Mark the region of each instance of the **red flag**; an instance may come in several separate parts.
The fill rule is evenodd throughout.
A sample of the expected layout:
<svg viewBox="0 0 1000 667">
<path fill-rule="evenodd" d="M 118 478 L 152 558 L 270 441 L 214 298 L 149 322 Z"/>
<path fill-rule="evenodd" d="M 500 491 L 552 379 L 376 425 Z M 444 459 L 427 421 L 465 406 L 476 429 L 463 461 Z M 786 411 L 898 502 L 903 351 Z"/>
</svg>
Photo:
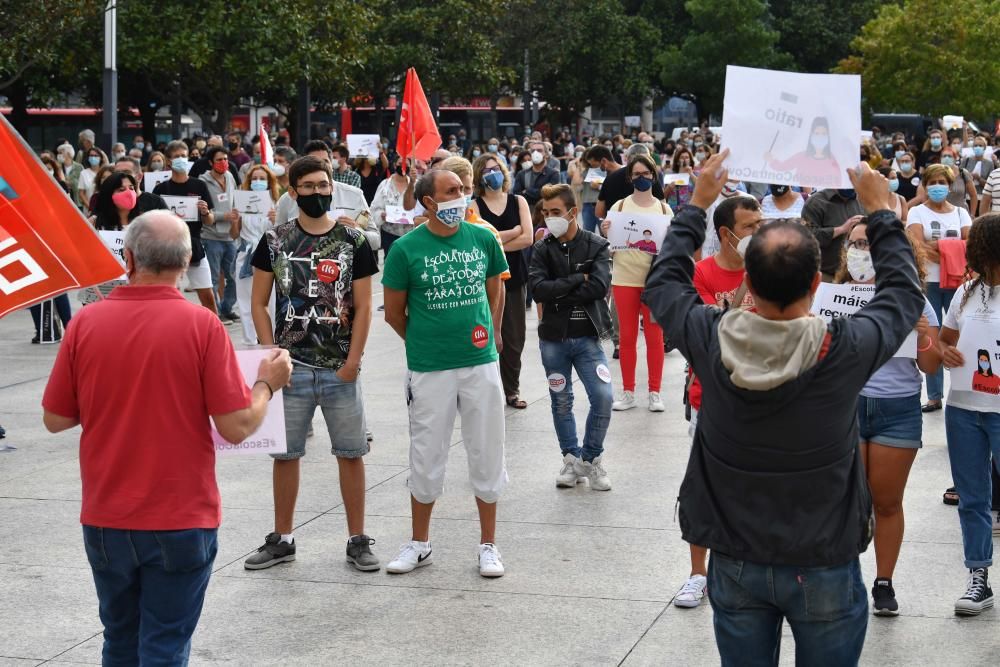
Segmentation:
<svg viewBox="0 0 1000 667">
<path fill-rule="evenodd" d="M 406 165 L 406 159 L 412 157 L 423 160 L 429 160 L 441 144 L 441 138 L 433 115 L 416 72 L 414 68 L 408 68 L 406 77 L 397 140 L 397 151 Z"/>
<path fill-rule="evenodd" d="M 274 163 L 273 153 L 269 138 L 264 123 L 262 122 L 259 128 L 261 163 L 273 169 Z"/>
<path fill-rule="evenodd" d="M 122 277 L 121 264 L 102 242 L 96 232 L 44 168 L 33 152 L 7 120 L 0 114 L 0 154 L 5 158 L 0 165 L 0 318 L 13 311 L 53 297 L 68 290 L 87 287 Z"/>
</svg>

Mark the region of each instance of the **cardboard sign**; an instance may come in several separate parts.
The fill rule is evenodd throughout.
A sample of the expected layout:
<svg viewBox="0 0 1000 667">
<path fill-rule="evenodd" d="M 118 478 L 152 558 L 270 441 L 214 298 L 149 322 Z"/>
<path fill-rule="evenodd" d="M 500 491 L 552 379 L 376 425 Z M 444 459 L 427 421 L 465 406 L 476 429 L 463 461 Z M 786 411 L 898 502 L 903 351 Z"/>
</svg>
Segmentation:
<svg viewBox="0 0 1000 667">
<path fill-rule="evenodd" d="M 639 250 L 654 255 L 658 253 L 665 237 L 670 223 L 670 216 L 659 214 L 637 214 L 628 212 L 612 210 L 605 217 L 611 222 L 608 232 L 608 237 L 611 252 L 626 250 Z"/>
<path fill-rule="evenodd" d="M 124 245 L 125 231 L 98 230 L 98 234 L 105 245 L 118 259 L 124 269 L 125 266 Z M 127 275 L 123 273 L 118 280 L 127 281 Z"/>
<path fill-rule="evenodd" d="M 162 171 L 150 172 L 143 173 L 143 191 L 146 192 L 152 193 L 158 184 L 165 181 L 170 180 L 171 172 L 167 170 Z"/>
<path fill-rule="evenodd" d="M 857 167 L 861 124 L 860 101 L 860 77 L 854 75 L 807 74 L 728 66 L 725 85 L 723 125 L 727 129 L 720 146 L 731 151 L 726 163 L 730 178 L 753 182 L 828 188 L 852 188 L 846 169 Z"/>
<path fill-rule="evenodd" d="M 875 285 L 821 283 L 814 297 L 811 310 L 813 314 L 823 318 L 828 323 L 837 318 L 844 317 L 851 317 L 867 304 L 875 294 Z M 915 359 L 917 355 L 917 341 L 918 337 L 916 331 L 911 331 L 894 356 Z"/>
<path fill-rule="evenodd" d="M 278 388 L 268 405 L 266 415 L 259 429 L 241 443 L 229 443 L 212 427 L 212 437 L 217 455 L 222 456 L 254 454 L 281 454 L 287 452 L 286 436 L 282 392 Z M 251 388 L 257 377 L 258 369 L 261 361 L 270 355 L 273 348 L 259 348 L 236 350 L 236 357 L 247 386 Z"/>
<path fill-rule="evenodd" d="M 265 191 L 237 190 L 233 194 L 233 200 L 234 208 L 239 212 L 241 216 L 248 215 L 265 215 L 274 208 L 274 203 L 269 192 Z"/>
<path fill-rule="evenodd" d="M 401 224 L 414 225 L 415 211 L 408 211 L 401 206 L 387 205 L 385 210 L 386 218 L 385 222 L 395 224 Z"/>
<path fill-rule="evenodd" d="M 349 151 L 352 158 L 359 157 L 379 157 L 381 145 L 379 135 L 375 134 L 349 134 L 346 138 Z"/>
<path fill-rule="evenodd" d="M 957 348 L 964 358 L 964 365 L 950 369 L 951 387 L 956 390 L 977 392 L 994 396 L 1000 406 L 1000 345 L 1000 316 L 988 308 L 977 307 L 971 298 L 965 307 L 968 311 L 975 308 L 976 312 L 967 312 L 964 317 Z"/>
<path fill-rule="evenodd" d="M 190 197 L 163 195 L 162 197 L 169 210 L 183 220 L 193 222 L 198 221 L 199 217 L 197 204 L 199 197 Z"/>
</svg>

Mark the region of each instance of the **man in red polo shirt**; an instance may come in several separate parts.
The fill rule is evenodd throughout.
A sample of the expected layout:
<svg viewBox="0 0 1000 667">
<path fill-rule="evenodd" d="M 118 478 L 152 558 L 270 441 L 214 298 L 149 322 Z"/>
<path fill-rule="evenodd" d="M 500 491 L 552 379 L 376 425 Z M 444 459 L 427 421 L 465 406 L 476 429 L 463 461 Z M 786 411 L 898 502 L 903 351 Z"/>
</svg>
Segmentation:
<svg viewBox="0 0 1000 667">
<path fill-rule="evenodd" d="M 137 217 L 127 228 L 124 253 L 130 286 L 116 288 L 105 300 L 83 308 L 67 330 L 43 397 L 45 428 L 54 433 L 81 425 L 80 446 L 83 532 L 86 552 L 93 572 L 104 631 L 103 664 L 186 664 L 217 548 L 216 534 L 221 518 L 221 504 L 215 476 L 215 454 L 209 417 L 225 440 L 239 443 L 259 428 L 273 392 L 287 384 L 292 368 L 287 352 L 279 350 L 260 364 L 256 384 L 247 389 L 226 330 L 213 312 L 187 302 L 175 287 L 191 258 L 191 239 L 186 224 L 167 211 L 153 211 Z"/>
</svg>

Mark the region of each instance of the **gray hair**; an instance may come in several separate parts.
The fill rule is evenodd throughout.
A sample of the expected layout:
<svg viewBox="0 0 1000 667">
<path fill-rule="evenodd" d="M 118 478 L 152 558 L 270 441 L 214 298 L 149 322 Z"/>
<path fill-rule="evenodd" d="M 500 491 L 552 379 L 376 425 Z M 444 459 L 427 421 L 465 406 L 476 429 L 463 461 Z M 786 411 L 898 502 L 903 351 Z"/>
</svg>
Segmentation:
<svg viewBox="0 0 1000 667">
<path fill-rule="evenodd" d="M 273 151 L 275 156 L 282 156 L 290 164 L 296 160 L 298 156 L 294 150 L 287 146 L 276 146 Z"/>
<path fill-rule="evenodd" d="M 94 144 L 95 138 L 95 133 L 89 129 L 85 129 L 79 133 L 78 138 L 81 140 L 85 139 Z"/>
<path fill-rule="evenodd" d="M 126 229 L 124 247 L 132 253 L 136 271 L 143 271 L 155 274 L 185 270 L 191 258 L 192 250 L 190 233 L 187 226 L 180 218 L 168 211 L 154 210 L 140 215 L 130 222 Z"/>
<path fill-rule="evenodd" d="M 650 156 L 650 152 L 647 146 L 642 143 L 633 143 L 626 151 L 625 155 L 628 160 L 638 155 L 643 155 Z"/>
<path fill-rule="evenodd" d="M 61 155 L 67 155 L 71 158 L 75 156 L 75 149 L 71 144 L 67 143 L 63 143 L 57 147 L 57 153 Z"/>
</svg>

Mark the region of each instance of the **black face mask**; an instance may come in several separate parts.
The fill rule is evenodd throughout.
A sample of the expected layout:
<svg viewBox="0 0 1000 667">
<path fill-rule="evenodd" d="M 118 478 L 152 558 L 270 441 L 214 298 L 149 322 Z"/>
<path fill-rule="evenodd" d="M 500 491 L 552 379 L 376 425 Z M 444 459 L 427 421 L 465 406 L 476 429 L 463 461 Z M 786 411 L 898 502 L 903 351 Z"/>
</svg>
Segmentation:
<svg viewBox="0 0 1000 667">
<path fill-rule="evenodd" d="M 770 188 L 772 195 L 778 197 L 785 195 L 789 190 L 789 185 L 771 185 Z"/>
<path fill-rule="evenodd" d="M 318 193 L 314 193 L 309 195 L 299 195 L 297 201 L 298 208 L 311 218 L 322 218 L 329 210 L 332 203 L 332 194 L 325 195 Z"/>
<path fill-rule="evenodd" d="M 236 151 L 239 146 L 239 142 L 229 142 L 228 146 L 229 146 L 230 151 Z"/>
<path fill-rule="evenodd" d="M 404 169 L 402 164 L 398 165 L 394 168 L 394 173 L 398 175 L 404 175 Z"/>
</svg>

